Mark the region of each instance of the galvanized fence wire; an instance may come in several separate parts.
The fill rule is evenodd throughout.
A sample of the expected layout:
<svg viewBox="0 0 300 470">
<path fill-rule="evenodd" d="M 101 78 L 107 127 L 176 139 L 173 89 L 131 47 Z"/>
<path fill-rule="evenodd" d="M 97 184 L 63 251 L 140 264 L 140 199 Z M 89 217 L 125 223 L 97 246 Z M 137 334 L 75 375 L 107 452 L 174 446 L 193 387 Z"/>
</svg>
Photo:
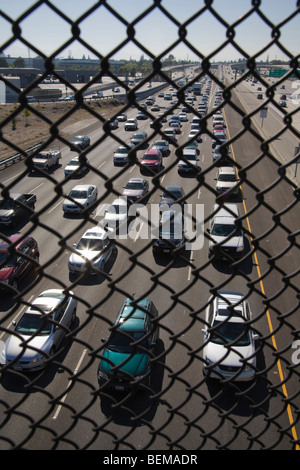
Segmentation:
<svg viewBox="0 0 300 470">
<path fill-rule="evenodd" d="M 290 171 L 299 154 L 284 164 L 272 150 L 272 145 L 288 131 L 299 140 L 300 134 L 293 124 L 293 118 L 300 108 L 291 111 L 280 106 L 275 98 L 275 87 L 279 87 L 294 75 L 300 79 L 298 57 L 293 55 L 280 41 L 281 28 L 299 15 L 300 6 L 297 1 L 294 12 L 277 24 L 273 24 L 262 11 L 263 1 L 252 1 L 252 7 L 233 24 L 229 24 L 220 16 L 212 0 L 204 1 L 204 5 L 182 24 L 164 6 L 161 0 L 153 0 L 152 4 L 132 22 L 127 22 L 107 1 L 98 1 L 76 21 L 71 21 L 52 1 L 40 1 L 36 2 L 15 21 L 1 10 L 1 18 L 11 24 L 12 36 L 0 47 L 3 52 L 17 40 L 44 59 L 44 72 L 21 91 L 3 76 L 0 80 L 19 94 L 19 105 L 1 123 L 1 142 L 9 146 L 12 152 L 24 155 L 25 169 L 5 184 L 0 182 L 2 197 L 9 201 L 15 185 L 23 181 L 32 166 L 32 155 L 27 155 L 26 150 L 5 138 L 5 128 L 26 109 L 49 126 L 50 137 L 44 140 L 39 150 L 43 150 L 58 142 L 72 149 L 69 139 L 59 131 L 73 113 L 83 110 L 96 119 L 105 132 L 91 146 L 80 152 L 80 161 L 92 174 L 97 175 L 105 188 L 92 207 L 94 211 L 111 196 L 120 196 L 113 183 L 135 165 L 142 168 L 137 153 L 143 147 L 139 146 L 130 151 L 131 160 L 111 177 L 88 162 L 89 154 L 102 146 L 108 138 L 113 139 L 116 145 L 128 145 L 110 127 L 110 122 L 122 112 L 127 112 L 134 108 L 145 113 L 154 122 L 146 140 L 148 146 L 155 136 L 169 141 L 174 156 L 159 174 L 150 174 L 153 185 L 150 196 L 161 193 L 165 188 L 161 178 L 176 167 L 181 159 L 184 146 L 174 142 L 165 134 L 159 117 L 143 107 L 137 97 L 140 90 L 158 75 L 176 90 L 180 104 L 186 106 L 193 115 L 200 118 L 201 134 L 213 139 L 214 135 L 208 124 L 217 110 L 225 108 L 241 117 L 242 126 L 235 134 L 228 136 L 228 146 L 221 145 L 223 155 L 238 172 L 241 184 L 255 194 L 255 204 L 237 220 L 237 230 L 241 227 L 249 242 L 249 249 L 242 261 L 261 255 L 266 262 L 266 268 L 253 279 L 230 255 L 224 254 L 231 269 L 221 284 L 215 285 L 208 280 L 205 273 L 206 268 L 214 262 L 210 258 L 202 266 L 175 250 L 169 262 L 162 269 L 154 270 L 144 261 L 143 256 L 152 246 L 153 241 L 146 240 L 142 249 L 136 250 L 117 238 L 115 242 L 120 254 L 128 259 L 126 270 L 118 278 L 101 271 L 107 283 L 107 294 L 92 305 L 76 295 L 76 288 L 86 276 L 81 275 L 69 283 L 47 272 L 47 268 L 56 263 L 66 250 L 75 252 L 71 240 L 95 222 L 90 210 L 83 213 L 82 222 L 64 237 L 58 228 L 49 226 L 44 220 L 48 210 L 65 197 L 65 185 L 71 178 L 58 182 L 53 174 L 43 173 L 52 190 L 54 197 L 39 210 L 35 210 L 22 234 L 34 236 L 38 228 L 57 240 L 58 249 L 44 262 L 36 263 L 36 278 L 20 290 L 11 290 L 10 295 L 14 297 L 13 304 L 1 317 L 0 331 L 4 334 L 12 333 L 9 323 L 19 310 L 31 305 L 26 299 L 33 290 L 38 290 L 40 280 L 47 279 L 59 288 L 74 291 L 80 308 L 86 311 L 86 320 L 67 332 L 65 342 L 83 346 L 88 351 L 87 360 L 75 373 L 61 359 L 61 350 L 48 360 L 58 369 L 66 371 L 69 375 L 68 391 L 75 391 L 84 385 L 89 392 L 90 401 L 82 409 L 64 399 L 66 390 L 55 396 L 38 382 L 47 374 L 47 368 L 36 378 L 14 369 L 10 363 L 2 366 L 2 383 L 12 380 L 25 380 L 24 394 L 19 403 L 11 404 L 1 399 L 0 442 L 9 448 L 28 448 L 39 434 L 47 432 L 51 437 L 54 449 L 63 444 L 75 449 L 93 448 L 94 443 L 104 435 L 111 437 L 115 449 L 141 447 L 130 442 L 141 424 L 148 429 L 149 435 L 145 448 L 155 447 L 160 438 L 170 450 L 191 448 L 187 441 L 190 432 L 197 430 L 200 437 L 195 448 L 199 449 L 208 444 L 215 448 L 228 449 L 241 435 L 246 436 L 249 448 L 267 448 L 262 437 L 272 429 L 276 431 L 277 440 L 268 445 L 272 448 L 280 447 L 282 441 L 287 441 L 291 449 L 295 449 L 299 443 L 296 432 L 299 416 L 299 391 L 290 396 L 285 392 L 290 381 L 299 381 L 299 366 L 293 364 L 287 354 L 293 342 L 299 339 L 299 287 L 296 282 L 298 272 L 284 272 L 280 259 L 292 248 L 299 250 L 299 231 L 294 232 L 284 223 L 285 215 L 299 213 L 299 188 Z M 133 411 L 128 396 L 124 399 L 110 394 L 105 388 L 101 389 L 101 397 L 110 401 L 110 413 L 101 424 L 87 412 L 100 397 L 100 388 L 86 381 L 85 374 L 91 367 L 96 372 L 96 367 L 103 355 L 104 347 L 102 343 L 96 348 L 79 338 L 81 332 L 88 328 L 91 321 L 97 318 L 113 331 L 115 318 L 107 318 L 100 310 L 117 293 L 133 299 L 131 286 L 124 290 L 122 281 L 137 267 L 143 269 L 152 281 L 152 287 L 140 296 L 150 298 L 157 287 L 163 287 L 170 297 L 170 307 L 164 312 L 159 311 L 157 322 L 161 333 L 169 337 L 171 344 L 150 360 L 170 378 L 169 384 L 157 391 L 145 385 L 143 394 L 150 392 L 152 403 L 163 404 L 168 407 L 169 420 L 156 427 L 147 410 L 140 414 Z M 251 301 L 251 295 L 261 298 L 261 308 L 248 323 L 248 328 L 259 334 L 259 344 L 254 354 L 271 357 L 271 362 L 256 367 L 254 381 L 263 381 L 266 393 L 258 403 L 252 395 L 253 382 L 243 389 L 232 379 L 225 381 L 224 388 L 228 389 L 232 399 L 228 410 L 224 410 L 219 400 L 221 391 L 208 397 L 203 388 L 210 379 L 200 374 L 196 384 L 189 383 L 184 372 L 196 362 L 201 370 L 204 364 L 202 338 L 195 350 L 185 340 L 185 335 L 198 326 L 205 328 L 204 312 L 210 301 L 202 298 L 196 311 L 187 301 L 185 294 L 204 284 L 208 286 L 212 296 L 217 297 L 227 282 L 235 277 L 244 278 L 249 290 L 244 299 Z M 22 21 L 42 5 L 46 5 L 70 26 L 71 35 L 50 57 L 22 36 Z M 246 112 L 236 97 L 236 90 L 247 77 L 255 78 L 266 90 L 267 104 L 271 104 L 282 113 L 282 126 L 276 134 L 266 139 L 253 124 L 252 120 L 266 104 L 265 100 L 250 112 Z M 81 36 L 80 24 L 100 8 L 106 8 L 127 30 L 127 38 L 104 57 L 94 45 L 86 43 Z M 100 61 L 99 73 L 78 89 L 56 70 L 53 61 L 69 47 L 76 40 Z M 52 75 L 72 90 L 75 98 L 67 112 L 57 120 L 46 117 L 40 109 L 27 101 L 27 97 L 48 75 Z M 178 28 L 178 38 L 156 57 L 135 37 L 135 28 L 152 12 L 157 9 Z M 152 60 L 152 72 L 142 77 L 133 87 L 129 87 L 112 69 L 109 60 L 128 43 L 133 43 Z M 188 26 L 207 11 L 226 28 L 226 40 L 206 57 L 188 40 Z M 84 98 L 84 93 L 105 76 L 110 76 L 116 84 L 126 89 L 126 99 L 119 104 L 117 113 L 108 120 Z M 202 66 L 190 81 L 181 87 L 163 68 L 163 59 L 182 43 L 197 57 Z M 252 15 L 257 15 L 270 29 L 271 41 L 253 56 L 249 56 L 235 40 L 235 30 Z M 219 106 L 203 115 L 186 100 L 185 91 L 204 77 L 209 77 L 222 91 L 222 101 Z M 235 48 L 245 59 L 246 70 L 229 83 L 224 83 L 212 67 L 213 58 L 228 46 Z M 289 72 L 271 85 L 257 70 L 257 59 L 274 45 L 289 59 Z M 260 152 L 243 166 L 231 153 L 225 155 L 227 148 L 238 143 L 245 134 L 250 134 L 260 143 Z M 186 201 L 201 189 L 214 197 L 217 203 L 222 203 L 222 198 L 208 182 L 208 174 L 217 167 L 213 161 L 207 168 L 194 172 L 194 181 L 185 197 Z M 249 175 L 256 165 L 265 160 L 271 162 L 277 169 L 277 179 L 261 190 Z M 191 270 L 191 281 L 177 293 L 166 281 L 165 274 L 172 270 L 175 263 L 182 263 Z M 285 210 L 278 212 L 268 200 L 268 193 L 284 183 L 292 190 L 294 199 Z M 49 407 L 45 415 L 35 421 L 26 409 L 26 402 L 37 390 L 47 398 Z M 71 424 L 61 435 L 47 424 L 47 419 L 58 406 L 72 414 Z M 263 233 L 253 234 L 247 221 L 261 208 L 267 209 L 273 224 Z M 181 331 L 172 331 L 163 321 L 178 307 L 189 311 L 190 321 Z M 275 254 L 273 245 L 267 250 L 265 240 L 278 229 L 286 236 L 287 244 L 281 253 Z M 168 364 L 168 357 L 176 347 L 184 350 L 188 358 L 184 366 L 174 372 Z M 19 417 L 29 430 L 21 442 L 6 434 L 9 424 L 14 425 Z M 81 421 L 91 424 L 92 434 L 83 445 L 74 439 L 73 431 Z M 167 401 L 168 392 L 178 383 L 184 386 L 187 393 L 183 402 L 175 406 Z M 277 291 L 269 297 L 261 288 L 261 284 L 268 275 L 282 279 Z M 131 417 L 127 432 L 112 430 L 110 424 L 124 413 Z M 248 419 L 241 423 L 236 420 L 235 410 L 244 399 L 252 411 Z M 185 414 L 184 405 L 197 395 L 204 406 L 191 417 Z M 293 307 L 284 313 L 277 302 L 280 295 L 288 290 L 294 298 Z M 275 320 L 275 330 L 263 335 L 257 324 L 270 313 Z M 205 416 L 211 409 L 220 416 L 219 424 L 215 430 L 205 426 Z M 279 350 L 273 336 L 282 330 L 288 332 L 290 341 Z M 273 395 L 279 396 L 281 408 L 269 416 L 266 403 Z M 176 438 L 168 437 L 169 425 L 174 420 L 185 421 Z M 267 374 L 279 363 L 285 372 L 276 383 L 272 383 Z M 233 426 L 234 432 L 227 442 L 221 441 L 217 431 L 224 426 Z M 257 430 L 250 425 L 257 415 L 264 416 L 264 424 Z M 176 103 L 166 113 L 167 117 L 178 110 Z M 9 242 L 9 235 L 3 230 L 0 237 Z M 212 236 L 204 232 L 205 244 Z M 283 417 L 287 412 L 290 418 L 287 425 Z M 210 223 L 211 214 L 203 222 Z M 14 242 L 9 249 L 14 254 Z M 216 327 L 215 336 L 220 336 Z"/>
</svg>

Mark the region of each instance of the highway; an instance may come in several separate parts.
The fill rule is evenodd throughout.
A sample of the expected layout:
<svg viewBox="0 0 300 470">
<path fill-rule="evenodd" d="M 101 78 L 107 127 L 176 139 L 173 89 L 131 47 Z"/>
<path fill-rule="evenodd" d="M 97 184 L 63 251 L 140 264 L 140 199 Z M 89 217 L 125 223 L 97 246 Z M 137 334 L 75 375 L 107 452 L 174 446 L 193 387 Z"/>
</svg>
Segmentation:
<svg viewBox="0 0 300 470">
<path fill-rule="evenodd" d="M 51 287 L 71 285 L 78 299 L 77 322 L 72 340 L 66 341 L 57 361 L 45 370 L 31 374 L 7 373 L 1 377 L 1 420 L 0 449 L 20 448 L 45 450 L 54 449 L 148 450 L 253 449 L 291 449 L 300 432 L 299 425 L 293 426 L 299 406 L 299 376 L 291 367 L 292 343 L 299 328 L 299 246 L 294 241 L 299 230 L 299 194 L 290 182 L 279 179 L 278 166 L 272 157 L 262 154 L 260 141 L 256 134 L 270 137 L 277 133 L 282 115 L 271 105 L 262 130 L 259 116 L 253 119 L 253 131 L 240 134 L 243 129 L 242 116 L 229 104 L 224 105 L 224 114 L 229 138 L 240 137 L 232 142 L 231 155 L 238 168 L 242 182 L 240 195 L 236 198 L 242 217 L 247 254 L 237 273 L 222 262 L 212 262 L 208 257 L 208 239 L 205 235 L 203 248 L 185 252 L 181 258 L 173 261 L 154 258 L 150 240 L 133 237 L 118 241 L 117 252 L 105 268 L 105 276 L 87 279 L 78 283 L 68 272 L 70 249 L 89 226 L 99 221 L 99 212 L 104 203 L 111 203 L 132 176 L 141 176 L 137 163 L 125 171 L 113 165 L 113 150 L 119 146 L 113 135 L 129 143 L 132 133 L 125 131 L 123 123 L 99 144 L 94 146 L 104 135 L 101 125 L 90 132 L 91 148 L 87 155 L 93 169 L 78 180 L 65 181 L 63 168 L 74 155 L 68 148 L 62 148 L 62 165 L 47 177 L 28 175 L 22 161 L 1 172 L 1 183 L 17 191 L 36 194 L 39 225 L 34 228 L 33 235 L 40 247 L 41 277 L 35 285 L 33 276 L 28 276 L 21 287 L 26 290 L 24 297 L 29 303 L 34 296 Z M 128 397 L 116 394 L 102 398 L 98 394 L 97 369 L 101 353 L 101 337 L 106 339 L 126 294 L 151 298 L 158 309 L 160 320 L 159 362 L 153 372 L 151 382 L 152 394 L 142 393 Z M 258 347 L 258 375 L 253 383 L 221 385 L 205 378 L 202 369 L 203 321 L 205 308 L 213 289 L 232 290 L 248 296 L 256 328 L 264 339 Z M 151 190 L 157 181 L 161 186 L 182 185 L 193 207 L 200 203 L 204 207 L 205 229 L 215 201 L 216 166 L 212 163 L 212 138 L 204 132 L 198 160 L 205 178 L 201 185 L 195 177 L 186 177 L 178 175 L 174 145 L 170 147 L 170 155 L 164 158 L 163 170 L 158 181 L 148 176 Z M 96 184 L 100 203 L 86 224 L 81 218 L 64 217 L 62 209 L 63 196 L 56 192 L 56 182 L 65 194 L 78 182 Z M 256 87 L 247 82 L 232 90 L 232 102 L 249 114 L 258 103 Z M 291 132 L 287 131 L 272 143 L 275 157 L 292 158 L 297 141 Z M 1 305 L 1 320 L 6 328 L 19 317 L 26 305 L 13 305 L 12 299 L 4 298 Z M 158 187 L 147 200 L 147 210 L 159 203 L 161 191 Z M 181 145 L 188 137 L 191 118 L 189 113 L 189 122 L 184 123 L 177 142 Z M 148 120 L 138 120 L 140 130 L 152 134 Z M 208 106 L 212 109 L 217 86 L 213 81 Z M 19 227 L 22 233 L 32 228 L 30 222 Z M 225 86 L 231 83 L 230 71 L 225 71 Z M 168 102 L 158 97 L 155 101 L 164 109 Z M 127 111 L 128 118 L 137 116 L 133 107 Z M 299 126 L 299 116 L 295 115 L 295 126 Z M 149 147 L 158 138 L 152 136 Z M 2 333 L 0 338 L 3 342 L 7 335 Z M 113 194 L 107 181 L 113 184 Z M 77 134 L 84 134 L 79 126 Z"/>
</svg>

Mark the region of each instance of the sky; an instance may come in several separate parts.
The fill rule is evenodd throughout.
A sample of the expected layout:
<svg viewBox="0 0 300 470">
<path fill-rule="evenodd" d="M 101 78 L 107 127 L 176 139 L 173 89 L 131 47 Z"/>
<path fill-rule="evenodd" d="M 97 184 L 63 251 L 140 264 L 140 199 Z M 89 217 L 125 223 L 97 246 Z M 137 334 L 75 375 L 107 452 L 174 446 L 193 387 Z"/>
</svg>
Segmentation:
<svg viewBox="0 0 300 470">
<path fill-rule="evenodd" d="M 201 56 L 211 55 L 210 61 L 238 60 L 244 54 L 231 44 L 226 45 L 227 37 L 227 25 L 232 25 L 252 9 L 253 0 L 214 0 L 211 7 L 224 21 L 220 21 L 205 6 L 205 0 L 118 0 L 107 0 L 103 2 L 94 0 L 50 0 L 51 8 L 38 0 L 0 0 L 0 53 L 14 57 L 34 57 L 41 53 L 61 58 L 80 58 L 85 57 L 96 58 L 95 52 L 104 56 L 108 55 L 113 59 L 130 59 L 139 60 L 142 55 L 146 58 L 159 55 L 164 58 L 171 54 L 177 59 L 201 60 Z M 233 28 L 235 42 L 250 56 L 257 55 L 257 60 L 288 60 L 288 56 L 276 45 L 270 45 L 264 52 L 263 50 L 272 40 L 272 27 L 263 21 L 258 14 L 254 11 L 238 25 Z M 296 11 L 296 0 L 261 0 L 259 10 L 275 27 Z M 294 56 L 300 53 L 300 12 L 280 28 L 280 43 Z M 184 44 L 179 37 L 179 24 L 186 23 L 186 39 L 191 46 Z M 20 39 L 14 37 L 12 30 L 12 21 L 19 20 L 21 30 Z M 139 44 L 128 39 L 127 24 L 134 22 L 134 38 Z M 79 40 L 73 37 L 71 22 L 78 21 L 79 31 Z M 22 19 L 22 15 L 36 4 L 40 5 Z M 149 9 L 146 17 L 139 19 L 140 15 Z M 165 9 L 175 22 L 161 10 Z M 85 19 L 83 15 L 92 10 Z M 108 7 L 114 10 L 116 14 L 111 13 Z M 60 15 L 53 10 L 59 9 Z M 22 42 L 23 38 L 30 46 Z M 201 11 L 198 17 L 193 16 Z M 193 49 L 199 52 L 199 56 Z"/>
</svg>

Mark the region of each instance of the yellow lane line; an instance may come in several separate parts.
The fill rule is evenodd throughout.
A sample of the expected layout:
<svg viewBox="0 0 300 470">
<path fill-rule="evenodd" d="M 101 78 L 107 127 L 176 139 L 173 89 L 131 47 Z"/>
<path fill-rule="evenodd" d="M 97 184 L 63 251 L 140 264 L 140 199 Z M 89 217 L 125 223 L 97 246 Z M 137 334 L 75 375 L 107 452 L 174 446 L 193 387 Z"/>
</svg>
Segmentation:
<svg viewBox="0 0 300 470">
<path fill-rule="evenodd" d="M 285 383 L 283 383 L 285 379 L 280 359 L 277 359 L 277 366 L 283 392 L 283 393 L 288 401 L 288 396 L 287 389 Z M 295 422 L 293 417 L 292 410 L 290 404 L 287 404 L 287 412 L 289 420 L 291 427 L 292 434 L 296 442 L 298 439 L 296 429 L 293 423 Z M 256 251 L 254 251 L 253 254 L 258 276 L 260 280 L 259 281 L 261 291 L 264 296 L 266 296 L 263 282 L 261 278 L 261 273 L 257 256 Z M 267 310 L 266 314 L 272 341 L 273 346 L 276 351 L 278 350 L 275 337 L 269 310 Z M 243 197 L 243 205 L 249 232 L 252 234 L 249 219 L 247 215 L 247 211 L 246 204 Z M 225 112 L 223 109 L 223 111 L 229 140 L 231 138 Z M 230 144 L 234 161 L 236 162 L 236 160 L 232 144 Z M 296 450 L 300 450 L 300 446 L 296 443 Z M 237 173 L 238 173 L 237 167 L 236 169 Z"/>
</svg>

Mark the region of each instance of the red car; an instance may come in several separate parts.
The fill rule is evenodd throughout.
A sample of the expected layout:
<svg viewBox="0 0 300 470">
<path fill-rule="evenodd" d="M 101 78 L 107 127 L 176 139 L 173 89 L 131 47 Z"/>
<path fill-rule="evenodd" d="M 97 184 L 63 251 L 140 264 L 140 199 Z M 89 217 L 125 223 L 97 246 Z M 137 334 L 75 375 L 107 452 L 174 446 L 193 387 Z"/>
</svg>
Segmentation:
<svg viewBox="0 0 300 470">
<path fill-rule="evenodd" d="M 140 169 L 149 169 L 154 170 L 158 172 L 160 169 L 162 165 L 162 155 L 161 151 L 155 148 L 150 148 L 144 155 L 141 159 L 142 168 Z"/>
<path fill-rule="evenodd" d="M 0 240 L 0 290 L 5 291 L 11 287 L 17 290 L 20 279 L 30 270 L 37 266 L 39 259 L 39 251 L 37 242 L 30 236 L 24 236 L 19 233 L 10 236 L 9 241 Z"/>
<path fill-rule="evenodd" d="M 174 129 L 176 134 L 180 134 L 181 132 L 181 127 L 179 123 L 174 121 L 172 121 L 171 123 L 170 121 L 169 127 L 173 128 Z"/>
</svg>

